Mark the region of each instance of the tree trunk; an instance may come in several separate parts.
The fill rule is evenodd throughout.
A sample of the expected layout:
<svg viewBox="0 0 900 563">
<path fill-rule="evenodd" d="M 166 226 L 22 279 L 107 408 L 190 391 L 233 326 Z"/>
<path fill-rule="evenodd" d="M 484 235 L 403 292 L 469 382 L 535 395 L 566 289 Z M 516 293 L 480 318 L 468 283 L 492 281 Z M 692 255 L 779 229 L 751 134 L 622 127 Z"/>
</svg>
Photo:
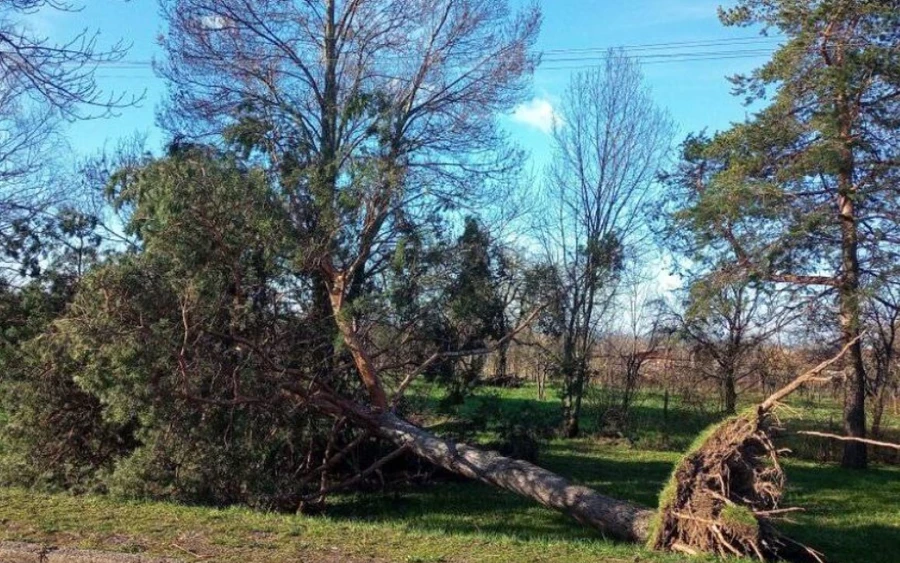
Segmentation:
<svg viewBox="0 0 900 563">
<path fill-rule="evenodd" d="M 557 474 L 527 462 L 505 457 L 493 451 L 487 451 L 439 438 L 389 412 L 376 413 L 354 404 L 353 415 L 382 438 L 407 449 L 443 469 L 514 493 L 566 514 L 583 524 L 599 531 L 605 535 L 618 540 L 643 543 L 648 540 L 650 521 L 656 511 L 624 501 L 605 496 L 587 487 L 574 484 Z"/>
<path fill-rule="evenodd" d="M 565 415 L 563 433 L 564 437 L 569 438 L 577 438 L 580 432 L 579 418 L 575 410 L 574 406 L 566 408 Z"/>
<path fill-rule="evenodd" d="M 561 476 L 527 462 L 505 457 L 493 451 L 486 451 L 440 438 L 398 417 L 385 407 L 387 403 L 377 369 L 365 349 L 353 323 L 342 314 L 342 277 L 334 276 L 330 295 L 336 323 L 353 357 L 361 379 L 369 391 L 371 408 L 328 392 L 317 394 L 316 399 L 323 413 L 347 417 L 381 438 L 391 442 L 446 470 L 532 499 L 547 507 L 558 510 L 612 538 L 642 543 L 648 539 L 650 521 L 656 511 L 599 494 L 588 487 L 573 484 Z M 580 408 L 580 400 L 573 403 L 576 409 Z M 577 409 L 574 427 L 577 433 Z M 308 394 L 300 390 L 301 397 Z"/>
<path fill-rule="evenodd" d="M 578 436 L 579 432 L 579 415 L 578 408 L 579 404 L 576 400 L 577 394 L 578 368 L 574 350 L 574 344 L 571 339 L 567 338 L 564 344 L 563 359 L 561 367 L 561 371 L 563 376 L 563 435 L 568 438 L 573 438 Z"/>
<path fill-rule="evenodd" d="M 667 386 L 664 393 L 663 412 L 664 432 L 668 431 L 668 422 L 669 400 L 669 390 Z"/>
<path fill-rule="evenodd" d="M 737 397 L 735 379 L 733 372 L 724 373 L 723 384 L 724 406 L 725 413 L 731 415 L 736 414 L 736 405 Z"/>
<path fill-rule="evenodd" d="M 579 436 L 580 432 L 580 415 L 585 382 L 585 370 L 581 360 L 572 364 L 572 373 L 567 376 L 567 389 L 566 396 L 564 400 L 564 436 L 567 438 L 575 438 Z"/>
<path fill-rule="evenodd" d="M 871 432 L 872 436 L 877 439 L 881 437 L 881 424 L 885 407 L 887 393 L 887 389 L 880 388 L 874 400 L 872 417 Z"/>
<path fill-rule="evenodd" d="M 508 355 L 509 343 L 505 342 L 500 345 L 498 350 L 497 361 L 496 363 L 494 377 L 502 382 L 507 377 L 508 371 Z"/>
<path fill-rule="evenodd" d="M 865 400 L 866 392 L 866 378 L 862 355 L 861 345 L 857 341 L 851 348 L 847 364 L 844 369 L 846 384 L 846 392 L 844 404 L 844 432 L 846 436 L 857 438 L 865 438 L 866 432 Z M 858 469 L 865 469 L 867 465 L 867 448 L 865 443 L 853 441 L 845 443 L 841 464 L 843 468 Z M 854 338 L 858 331 L 849 331 L 845 329 L 845 342 L 848 337 Z"/>
<path fill-rule="evenodd" d="M 546 370 L 544 366 L 540 366 L 537 371 L 537 384 L 538 388 L 537 391 L 538 399 L 542 402 L 545 398 L 545 386 L 547 375 Z"/>
<path fill-rule="evenodd" d="M 838 198 L 842 237 L 842 271 L 840 281 L 840 321 L 844 343 L 853 342 L 860 333 L 860 313 L 858 243 L 858 236 L 854 203 L 852 195 L 852 154 L 844 155 L 845 165 L 851 172 L 843 171 L 840 175 L 841 188 Z M 844 407 L 844 432 L 846 436 L 856 438 L 865 438 L 866 432 L 865 410 L 866 378 L 861 343 L 857 339 L 850 349 L 844 369 L 846 385 Z M 865 443 L 854 441 L 845 442 L 841 467 L 853 469 L 865 469 L 867 465 L 867 448 Z"/>
</svg>

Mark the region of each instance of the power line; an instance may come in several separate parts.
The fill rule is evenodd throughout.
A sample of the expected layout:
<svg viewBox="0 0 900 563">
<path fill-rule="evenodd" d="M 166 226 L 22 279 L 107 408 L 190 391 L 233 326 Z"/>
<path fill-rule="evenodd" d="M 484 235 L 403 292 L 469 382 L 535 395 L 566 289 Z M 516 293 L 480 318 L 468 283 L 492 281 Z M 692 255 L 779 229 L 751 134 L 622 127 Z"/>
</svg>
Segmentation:
<svg viewBox="0 0 900 563">
<path fill-rule="evenodd" d="M 648 60 L 662 60 L 687 56 L 722 56 L 745 55 L 764 55 L 773 53 L 771 49 L 743 49 L 741 50 L 696 51 L 689 51 L 678 53 L 672 53 L 641 55 L 632 56 L 625 54 L 626 58 L 634 59 L 643 61 Z M 581 62 L 587 62 L 596 61 L 601 62 L 610 58 L 614 58 L 618 55 L 614 53 L 584 57 L 577 57 L 561 58 L 548 61 L 552 63 Z"/>
<path fill-rule="evenodd" d="M 758 43 L 773 43 L 781 40 L 783 36 L 748 36 L 746 37 L 700 40 L 641 44 L 583 48 L 565 48 L 544 50 L 542 54 L 551 56 L 562 54 L 582 52 L 604 52 L 610 50 L 637 51 L 660 50 L 670 49 L 674 47 L 686 48 L 725 45 L 740 45 Z"/>
<path fill-rule="evenodd" d="M 689 54 L 673 55 L 673 58 L 661 60 L 652 60 L 646 61 L 639 59 L 638 60 L 642 66 L 665 64 L 669 65 L 682 63 L 705 62 L 710 62 L 727 60 L 756 59 L 771 54 L 771 51 L 766 51 L 755 54 L 739 54 L 708 56 L 693 56 Z M 589 70 L 597 68 L 598 64 L 582 64 L 578 65 L 571 65 L 540 67 L 537 71 L 585 70 Z"/>
<path fill-rule="evenodd" d="M 608 47 L 571 48 L 548 49 L 542 52 L 542 65 L 538 67 L 538 71 L 581 70 L 593 68 L 618 52 L 644 65 L 663 64 L 671 64 L 752 58 L 771 55 L 781 38 L 776 36 L 749 36 L 745 37 L 623 45 Z M 143 71 L 153 69 L 153 60 L 121 60 L 98 63 L 98 68 L 130 71 Z M 404 57 L 392 57 L 402 59 L 414 59 L 412 55 Z M 114 78 L 127 78 L 117 74 Z M 703 50 L 718 47 L 722 49 Z M 662 53 L 655 53 L 663 50 L 668 52 Z M 724 47 L 736 47 L 731 49 Z"/>
</svg>

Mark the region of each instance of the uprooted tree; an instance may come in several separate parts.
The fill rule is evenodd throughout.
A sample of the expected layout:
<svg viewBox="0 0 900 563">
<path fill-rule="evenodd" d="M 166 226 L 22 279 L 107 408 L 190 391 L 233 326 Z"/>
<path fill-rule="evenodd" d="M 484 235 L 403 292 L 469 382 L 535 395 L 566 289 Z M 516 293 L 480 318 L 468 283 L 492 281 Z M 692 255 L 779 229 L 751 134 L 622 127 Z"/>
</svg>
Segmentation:
<svg viewBox="0 0 900 563">
<path fill-rule="evenodd" d="M 440 359 L 480 353 L 484 350 L 434 351 L 426 360 L 416 360 L 397 382 L 396 359 L 377 351 L 379 381 L 397 383 L 381 390 L 392 399 L 386 409 L 377 407 L 352 365 L 327 373 L 308 357 L 310 341 L 316 342 L 314 317 L 296 309 L 310 302 L 286 293 L 283 255 L 292 243 L 288 225 L 259 168 L 247 168 L 207 147 L 179 147 L 172 156 L 121 172 L 111 188 L 120 207 L 130 207 L 128 227 L 142 250 L 113 259 L 86 276 L 66 312 L 35 345 L 35 365 L 46 385 L 64 384 L 65 407 L 51 404 L 40 407 L 56 418 L 56 424 L 35 424 L 31 432 L 66 434 L 69 440 L 45 439 L 49 451 L 35 454 L 71 461 L 74 456 L 117 460 L 110 487 L 131 494 L 155 495 L 157 490 L 174 489 L 176 498 L 198 498 L 192 487 L 210 490 L 204 500 L 222 503 L 238 500 L 229 483 L 250 484 L 252 503 L 271 495 L 269 505 L 291 508 L 291 502 L 312 503 L 337 488 L 357 483 L 404 454 L 413 454 L 441 468 L 535 500 L 613 538 L 685 552 L 741 553 L 762 558 L 816 555 L 777 533 L 772 521 L 788 509 L 780 508 L 783 477 L 771 440 L 772 410 L 783 397 L 834 363 L 826 361 L 757 407 L 710 429 L 678 465 L 656 511 L 607 496 L 527 462 L 441 438 L 403 419 L 396 402 L 411 381 Z M 328 483 L 309 494 L 302 486 L 335 467 L 370 435 L 393 446 L 344 482 Z M 328 417 L 359 432 L 349 435 L 331 434 L 325 451 L 307 446 Z M 66 430 L 77 426 L 90 431 L 87 443 Z M 504 339 L 510 337 L 536 318 L 533 312 Z M 84 414 L 102 412 L 103 420 L 90 420 Z M 79 375 L 76 385 L 64 378 L 73 371 Z M 271 464 L 288 465 L 287 473 Z M 88 407 L 71 404 L 76 397 Z"/>
<path fill-rule="evenodd" d="M 34 373 L 22 377 L 50 388 L 36 391 L 58 401 L 15 400 L 4 405 L 20 429 L 37 445 L 14 471 L 36 471 L 48 466 L 56 475 L 40 472 L 32 477 L 77 486 L 83 466 L 114 464 L 113 477 L 105 485 L 123 493 L 228 502 L 257 502 L 269 495 L 269 506 L 314 501 L 339 486 L 354 484 L 403 454 L 411 453 L 445 469 L 538 501 L 614 538 L 689 552 L 743 553 L 762 556 L 808 553 L 776 533 L 770 520 L 779 514 L 781 475 L 769 437 L 769 410 L 798 383 L 768 399 L 759 409 L 720 424 L 679 465 L 661 502 L 662 513 L 600 494 L 535 465 L 437 437 L 407 421 L 393 408 L 375 408 L 366 387 L 337 369 L 329 375 L 308 354 L 317 332 L 312 313 L 296 310 L 310 303 L 286 291 L 283 254 L 292 237 L 261 169 L 240 167 L 235 161 L 204 147 L 179 147 L 172 156 L 121 172 L 111 187 L 119 206 L 130 209 L 128 227 L 140 249 L 108 261 L 79 282 L 79 290 L 64 314 L 26 348 Z M 340 463 L 371 435 L 395 447 L 344 483 L 328 484 L 305 497 L 303 486 Z M 435 352 L 406 374 L 397 391 L 439 359 L 480 351 Z M 310 447 L 324 422 L 329 416 L 335 420 L 325 451 Z M 381 381 L 393 381 L 391 369 L 378 365 Z M 357 435 L 338 435 L 341 424 L 359 430 Z M 827 361 L 798 381 L 809 379 L 827 367 Z M 249 489 L 250 498 L 237 496 L 236 488 Z M 36 412 L 19 412 L 24 404 Z M 5 435 L 6 447 L 17 445 Z"/>
<path fill-rule="evenodd" d="M 494 198 L 507 186 L 519 160 L 516 151 L 507 148 L 494 120 L 519 100 L 536 59 L 530 52 L 541 18 L 535 8 L 513 15 L 503 0 L 386 1 L 376 0 L 277 3 L 240 0 L 174 0 L 163 4 L 170 27 L 165 43 L 170 59 L 163 69 L 172 86 L 172 101 L 166 116 L 175 134 L 212 134 L 242 148 L 268 182 L 286 225 L 277 237 L 285 242 L 273 258 L 296 274 L 297 294 L 309 300 L 309 338 L 318 339 L 313 365 L 296 368 L 266 333 L 231 329 L 219 335 L 240 352 L 235 362 L 253 361 L 261 369 L 284 375 L 281 391 L 316 412 L 350 422 L 438 466 L 529 497 L 618 538 L 641 541 L 648 537 L 653 511 L 598 494 L 533 465 L 440 439 L 404 420 L 393 411 L 412 381 L 436 362 L 455 354 L 473 354 L 479 350 L 437 350 L 423 358 L 406 358 L 398 344 L 414 340 L 428 311 L 411 312 L 402 324 L 391 324 L 378 294 L 378 280 L 392 267 L 401 271 L 417 265 L 414 249 L 424 247 L 446 212 Z M 186 300 L 181 306 L 185 335 L 217 336 L 198 323 Z M 732 548 L 751 553 L 760 546 L 752 542 Z M 190 369 L 190 356 L 178 359 L 179 369 Z M 230 401 L 254 401 L 235 392 Z M 688 537 L 678 541 L 707 548 Z M 239 293 L 232 296 L 236 301 L 250 298 Z"/>
<path fill-rule="evenodd" d="M 166 118 L 176 136 L 169 156 L 124 169 L 112 178 L 108 190 L 125 216 L 134 247 L 88 275 L 66 313 L 35 343 L 27 368 L 50 388 L 57 388 L 55 376 L 78 372 L 72 396 L 85 403 L 83 410 L 67 399 L 59 410 L 24 413 L 39 423 L 13 428 L 22 433 L 52 432 L 61 411 L 68 423 L 98 430 L 37 454 L 53 461 L 74 453 L 109 465 L 120 449 L 130 455 L 114 468 L 120 480 L 109 487 L 187 478 L 186 488 L 212 490 L 215 502 L 229 502 L 248 485 L 259 487 L 256 471 L 290 463 L 260 494 L 292 488 L 291 475 L 302 484 L 322 476 L 372 435 L 393 447 L 344 483 L 363 478 L 408 452 L 441 468 L 531 498 L 614 538 L 642 542 L 654 537 L 661 548 L 768 555 L 780 552 L 761 522 L 774 515 L 778 481 L 758 457 L 768 455 L 764 408 L 716 431 L 694 458 L 718 463 L 721 469 L 675 476 L 676 493 L 653 528 L 654 510 L 602 495 L 530 463 L 440 438 L 403 418 L 403 397 L 414 381 L 442 360 L 485 352 L 508 341 L 541 313 L 538 306 L 505 336 L 481 349 L 427 346 L 432 306 L 441 296 L 444 261 L 429 254 L 451 214 L 503 199 L 520 156 L 505 144 L 495 117 L 519 100 L 536 59 L 529 53 L 541 18 L 535 8 L 513 15 L 504 0 L 327 0 L 323 2 L 244 0 L 171 0 L 163 3 L 170 26 L 165 42 L 171 59 L 164 69 L 173 91 Z M 706 477 L 738 476 L 717 492 L 685 486 Z M 314 495 L 288 495 L 284 504 L 312 502 L 332 489 L 324 478 Z M 411 307 L 403 312 L 390 307 L 390 290 L 402 291 Z M 191 144 L 190 134 L 208 136 L 233 150 Z M 302 449 L 316 440 L 324 424 L 328 438 L 320 448 Z M 244 482 L 231 481 L 231 468 L 243 472 Z M 701 533 L 682 521 L 704 523 Z"/>
<path fill-rule="evenodd" d="M 163 3 L 170 26 L 165 42 L 170 58 L 163 70 L 173 88 L 166 119 L 181 140 L 196 134 L 213 134 L 237 146 L 265 175 L 287 223 L 281 256 L 309 299 L 309 320 L 319 338 L 315 366 L 298 369 L 262 335 L 223 335 L 262 368 L 287 376 L 280 390 L 313 411 L 351 423 L 399 447 L 375 466 L 407 450 L 445 469 L 533 498 L 613 537 L 639 542 L 649 538 L 653 511 L 601 495 L 529 463 L 444 440 L 408 422 L 395 412 L 410 384 L 441 359 L 485 351 L 436 349 L 421 359 L 405 356 L 403 344 L 412 343 L 425 323 L 427 308 L 409 313 L 398 325 L 379 297 L 379 280 L 392 268 L 401 275 L 420 265 L 417 254 L 436 233 L 446 212 L 496 201 L 510 183 L 520 155 L 506 145 L 495 118 L 519 100 L 537 59 L 530 53 L 541 17 L 535 7 L 513 15 L 504 0 L 374 0 L 277 3 L 241 0 L 175 0 Z M 733 547 L 750 554 L 762 548 L 752 542 Z M 708 546 L 686 539 L 688 545 Z M 523 325 L 539 313 L 535 309 Z"/>
</svg>

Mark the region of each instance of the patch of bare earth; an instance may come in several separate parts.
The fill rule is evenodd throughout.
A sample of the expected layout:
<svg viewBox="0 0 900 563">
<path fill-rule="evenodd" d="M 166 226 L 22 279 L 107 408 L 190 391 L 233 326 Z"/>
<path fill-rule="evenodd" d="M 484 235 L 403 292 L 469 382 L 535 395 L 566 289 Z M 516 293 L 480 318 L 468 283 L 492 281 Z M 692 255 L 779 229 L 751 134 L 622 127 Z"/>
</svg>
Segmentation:
<svg viewBox="0 0 900 563">
<path fill-rule="evenodd" d="M 122 553 L 114 551 L 82 549 L 71 547 L 20 542 L 0 542 L 0 563 L 187 563 L 193 561 L 221 561 L 274 562 L 301 561 L 305 563 L 382 563 L 379 559 L 369 558 L 347 557 L 336 548 L 323 552 L 309 552 L 304 550 L 288 554 L 283 551 L 264 553 L 265 549 L 261 550 L 253 547 L 243 547 L 227 548 L 213 545 L 199 534 L 191 533 L 183 533 L 172 544 L 173 551 L 178 551 L 184 554 L 176 558 L 151 556 L 142 554 Z M 117 542 L 122 538 L 112 537 L 104 545 L 114 549 Z"/>
<path fill-rule="evenodd" d="M 36 544 L 17 542 L 0 542 L 0 563 L 178 563 L 178 560 L 169 558 L 150 557 L 142 555 L 128 554 L 63 547 L 47 546 Z"/>
</svg>

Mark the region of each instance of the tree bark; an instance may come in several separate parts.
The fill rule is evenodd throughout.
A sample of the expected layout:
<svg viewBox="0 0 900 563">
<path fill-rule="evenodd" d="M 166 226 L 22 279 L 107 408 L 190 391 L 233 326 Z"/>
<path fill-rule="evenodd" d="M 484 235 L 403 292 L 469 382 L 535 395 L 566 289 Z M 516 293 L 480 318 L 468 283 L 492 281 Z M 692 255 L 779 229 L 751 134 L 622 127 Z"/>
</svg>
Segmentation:
<svg viewBox="0 0 900 563">
<path fill-rule="evenodd" d="M 566 438 L 575 438 L 579 436 L 580 432 L 580 416 L 584 384 L 583 379 L 583 371 L 580 366 L 574 366 L 573 373 L 567 374 L 567 380 L 565 384 L 567 390 L 564 399 L 564 427 L 563 431 Z"/>
<path fill-rule="evenodd" d="M 583 524 L 599 531 L 607 537 L 629 542 L 646 542 L 649 536 L 650 521 L 655 514 L 654 510 L 603 495 L 587 487 L 571 483 L 564 477 L 525 461 L 505 457 L 493 451 L 488 451 L 440 438 L 402 419 L 388 411 L 371 411 L 357 404 L 347 404 L 357 422 L 367 425 L 378 436 L 399 446 L 403 446 L 420 457 L 443 469 L 514 493 L 566 514 Z"/>
<path fill-rule="evenodd" d="M 731 415 L 736 413 L 737 391 L 736 393 L 735 375 L 731 369 L 724 374 L 723 381 L 724 407 L 725 413 Z"/>
<path fill-rule="evenodd" d="M 881 424 L 885 408 L 887 390 L 882 387 L 878 392 L 874 400 L 871 429 L 871 433 L 874 438 L 881 438 Z"/>
<path fill-rule="evenodd" d="M 387 397 L 374 364 L 354 327 L 352 321 L 342 317 L 343 310 L 339 304 L 333 306 L 335 313 L 335 321 L 345 344 L 349 351 L 362 381 L 365 386 L 372 404 L 377 407 L 384 409 L 388 407 Z"/>
<path fill-rule="evenodd" d="M 563 358 L 561 369 L 563 377 L 563 435 L 568 438 L 576 438 L 580 432 L 579 423 L 578 403 L 576 402 L 578 373 L 577 362 L 574 349 L 575 345 L 571 338 L 567 336 L 564 343 Z"/>
<path fill-rule="evenodd" d="M 866 392 L 866 377 L 861 344 L 857 338 L 860 333 L 860 324 L 858 238 L 852 182 L 852 153 L 847 149 L 844 159 L 845 163 L 840 178 L 841 185 L 838 200 L 842 238 L 842 270 L 839 287 L 840 311 L 840 322 L 844 343 L 854 342 L 850 349 L 848 359 L 844 368 L 846 388 L 844 406 L 844 430 L 846 436 L 854 438 L 866 438 L 865 400 Z M 842 460 L 842 467 L 853 469 L 865 469 L 867 465 L 867 448 L 864 442 L 850 441 L 845 444 Z"/>
<path fill-rule="evenodd" d="M 498 349 L 497 361 L 496 363 L 494 377 L 502 382 L 507 377 L 508 371 L 508 357 L 509 343 L 505 341 Z"/>
</svg>

